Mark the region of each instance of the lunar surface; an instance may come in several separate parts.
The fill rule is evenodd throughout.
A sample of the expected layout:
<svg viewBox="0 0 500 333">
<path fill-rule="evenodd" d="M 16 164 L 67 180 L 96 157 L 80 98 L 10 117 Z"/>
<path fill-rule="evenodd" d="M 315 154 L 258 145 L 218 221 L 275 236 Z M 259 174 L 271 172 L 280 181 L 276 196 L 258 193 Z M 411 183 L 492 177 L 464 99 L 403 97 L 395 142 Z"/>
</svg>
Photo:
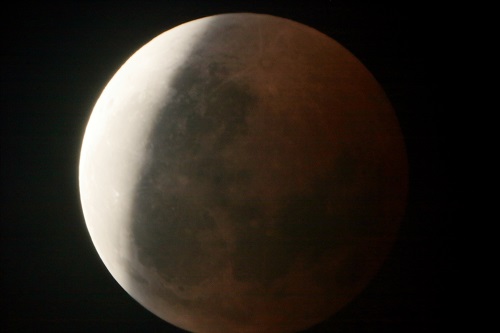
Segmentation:
<svg viewBox="0 0 500 333">
<path fill-rule="evenodd" d="M 106 87 L 95 106 L 86 130 L 81 153 L 79 172 L 81 199 L 87 227 L 99 255 L 114 278 L 131 296 L 151 312 L 174 325 L 193 332 L 292 332 L 305 329 L 329 317 L 355 297 L 376 274 L 396 237 L 405 206 L 407 187 L 407 166 L 403 140 L 395 113 L 383 91 L 372 75 L 349 51 L 327 36 L 309 27 L 286 19 L 260 14 L 241 13 L 218 15 L 189 22 L 159 35 L 135 53 L 119 70 Z"/>
</svg>

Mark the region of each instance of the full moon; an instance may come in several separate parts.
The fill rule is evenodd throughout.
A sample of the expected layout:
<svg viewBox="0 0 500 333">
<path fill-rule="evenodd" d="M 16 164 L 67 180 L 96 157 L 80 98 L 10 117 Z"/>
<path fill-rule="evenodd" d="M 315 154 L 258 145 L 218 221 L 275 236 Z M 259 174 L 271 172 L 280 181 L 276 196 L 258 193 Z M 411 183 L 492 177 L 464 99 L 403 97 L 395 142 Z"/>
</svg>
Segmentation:
<svg viewBox="0 0 500 333">
<path fill-rule="evenodd" d="M 406 204 L 407 184 L 407 163 L 403 139 L 396 115 L 382 88 L 361 62 L 340 44 L 324 34 L 300 23 L 264 14 L 236 13 L 206 17 L 186 23 L 160 34 L 133 54 L 111 79 L 93 109 L 84 136 L 79 165 L 79 187 L 86 225 L 100 258 L 123 289 L 148 310 L 169 323 L 193 332 L 293 332 L 305 329 L 328 318 L 358 295 L 379 270 L 396 237 Z"/>
</svg>

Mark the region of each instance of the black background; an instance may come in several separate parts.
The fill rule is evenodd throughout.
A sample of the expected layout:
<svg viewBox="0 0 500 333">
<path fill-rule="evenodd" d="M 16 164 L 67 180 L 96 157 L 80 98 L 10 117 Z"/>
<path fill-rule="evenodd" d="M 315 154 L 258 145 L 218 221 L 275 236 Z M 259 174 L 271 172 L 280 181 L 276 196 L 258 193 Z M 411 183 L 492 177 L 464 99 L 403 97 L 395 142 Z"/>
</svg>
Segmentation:
<svg viewBox="0 0 500 333">
<path fill-rule="evenodd" d="M 391 4 L 309 0 L 305 1 L 252 1 L 219 1 L 67 2 L 38 4 L 20 3 L 3 9 L 2 19 L 1 154 L 2 197 L 1 224 L 1 331 L 102 332 L 182 332 L 151 314 L 134 301 L 112 278 L 97 255 L 85 226 L 78 193 L 78 158 L 85 127 L 92 108 L 107 82 L 132 53 L 163 31 L 193 19 L 225 12 L 258 12 L 289 18 L 313 27 L 337 40 L 361 60 L 383 86 L 397 113 L 406 142 L 410 167 L 410 192 L 407 212 L 401 227 L 400 238 L 381 272 L 361 295 L 330 319 L 306 332 L 437 332 L 449 327 L 454 301 L 449 298 L 451 290 L 449 216 L 450 202 L 447 147 L 450 134 L 445 121 L 449 114 L 441 95 L 446 79 L 447 50 L 445 28 L 448 24 L 444 12 L 434 4 L 422 2 Z"/>
</svg>

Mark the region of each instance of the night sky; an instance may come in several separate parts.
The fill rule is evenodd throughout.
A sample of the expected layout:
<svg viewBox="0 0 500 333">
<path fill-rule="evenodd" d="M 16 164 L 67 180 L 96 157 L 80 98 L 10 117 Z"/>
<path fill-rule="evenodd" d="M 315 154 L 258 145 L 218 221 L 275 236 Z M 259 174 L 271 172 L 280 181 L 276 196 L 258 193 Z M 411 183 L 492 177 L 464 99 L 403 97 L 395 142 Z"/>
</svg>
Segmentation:
<svg viewBox="0 0 500 333">
<path fill-rule="evenodd" d="M 403 131 L 410 165 L 410 184 L 409 203 L 398 240 L 390 257 L 380 273 L 360 296 L 330 319 L 306 332 L 437 332 L 449 326 L 450 298 L 449 210 L 452 206 L 449 199 L 446 147 L 450 138 L 445 120 L 449 113 L 439 93 L 445 84 L 446 51 L 443 16 L 441 9 L 423 3 L 391 5 L 362 5 L 352 1 L 262 1 L 263 5 L 250 5 L 248 1 L 217 1 L 66 2 L 37 5 L 23 3 L 4 8 L 2 13 L 1 134 L 1 216 L 0 251 L 1 313 L 0 330 L 4 332 L 182 332 L 151 314 L 131 298 L 112 278 L 95 251 L 84 222 L 78 191 L 78 160 L 85 127 L 93 107 L 104 87 L 118 69 L 136 50 L 159 34 L 184 22 L 210 15 L 229 12 L 249 12 L 266 13 L 291 19 L 313 27 L 337 40 L 363 62 L 384 88 L 395 109 Z"/>
</svg>

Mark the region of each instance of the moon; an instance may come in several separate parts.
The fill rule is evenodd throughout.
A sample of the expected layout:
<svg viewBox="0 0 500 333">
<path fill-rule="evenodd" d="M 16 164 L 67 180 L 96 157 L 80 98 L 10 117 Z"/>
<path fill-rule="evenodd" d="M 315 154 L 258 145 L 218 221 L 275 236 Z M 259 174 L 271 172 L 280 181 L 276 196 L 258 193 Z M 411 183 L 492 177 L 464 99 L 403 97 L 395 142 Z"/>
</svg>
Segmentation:
<svg viewBox="0 0 500 333">
<path fill-rule="evenodd" d="M 396 237 L 406 204 L 408 169 L 403 139 L 396 115 L 383 90 L 372 75 L 356 57 L 333 39 L 305 25 L 286 19 L 262 14 L 234 13 L 206 17 L 186 23 L 160 34 L 133 54 L 111 79 L 95 105 L 86 129 L 80 156 L 79 183 L 82 206 L 87 227 L 96 250 L 109 271 L 123 289 L 148 310 L 169 323 L 193 332 L 292 332 L 305 329 L 328 318 L 358 295 L 379 270 Z"/>
</svg>

